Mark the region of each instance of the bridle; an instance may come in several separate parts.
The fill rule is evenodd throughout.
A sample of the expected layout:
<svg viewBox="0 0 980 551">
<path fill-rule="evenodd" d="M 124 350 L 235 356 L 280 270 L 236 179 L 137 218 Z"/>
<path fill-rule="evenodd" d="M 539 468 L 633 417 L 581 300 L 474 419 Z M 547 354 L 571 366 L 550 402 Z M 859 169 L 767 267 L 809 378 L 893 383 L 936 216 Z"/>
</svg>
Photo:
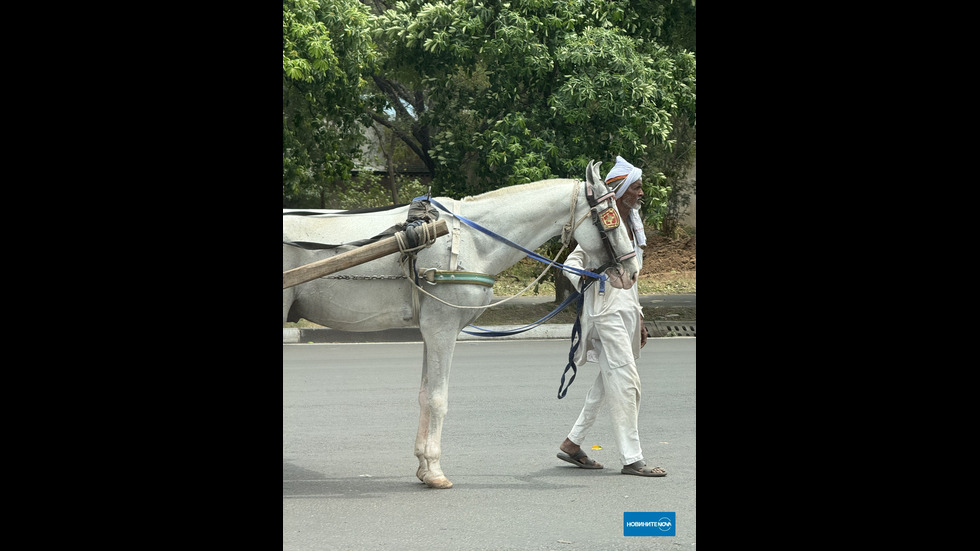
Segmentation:
<svg viewBox="0 0 980 551">
<path fill-rule="evenodd" d="M 602 242 L 610 258 L 608 263 L 593 270 L 597 274 L 601 274 L 611 267 L 617 267 L 622 274 L 622 262 L 636 256 L 635 249 L 621 256 L 616 253 L 608 236 L 608 232 L 618 228 L 621 222 L 614 204 L 615 192 L 606 189 L 607 193 L 596 199 L 590 183 L 586 182 L 586 197 L 589 204 L 591 217 L 594 224 L 599 232 Z M 561 399 L 566 395 L 577 374 L 577 367 L 575 363 L 575 354 L 582 340 L 581 317 L 584 306 L 585 290 L 592 282 L 583 277 L 580 281 L 581 289 L 577 295 L 579 316 L 577 316 L 572 330 L 570 351 L 568 357 L 568 361 L 562 374 L 557 397 Z M 599 294 L 604 294 L 605 275 L 601 275 Z M 566 387 L 566 375 L 569 369 L 573 371 Z M 608 202 L 608 207 L 601 208 Z"/>
<path fill-rule="evenodd" d="M 615 192 L 610 191 L 598 198 L 595 198 L 591 185 L 586 182 L 586 198 L 590 207 L 591 218 L 599 233 L 603 244 L 611 260 L 593 271 L 600 274 L 612 267 L 616 267 L 622 272 L 622 262 L 636 256 L 635 250 L 619 255 L 614 249 L 607 232 L 614 230 L 621 224 L 620 217 L 614 206 Z M 610 205 L 600 211 L 600 206 L 608 201 Z"/>
</svg>

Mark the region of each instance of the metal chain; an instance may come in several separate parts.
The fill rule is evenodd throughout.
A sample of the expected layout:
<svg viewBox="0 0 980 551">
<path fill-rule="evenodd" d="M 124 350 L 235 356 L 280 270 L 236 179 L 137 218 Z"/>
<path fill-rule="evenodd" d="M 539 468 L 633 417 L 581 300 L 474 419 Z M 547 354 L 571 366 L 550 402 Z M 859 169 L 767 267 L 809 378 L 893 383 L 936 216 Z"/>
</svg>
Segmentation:
<svg viewBox="0 0 980 551">
<path fill-rule="evenodd" d="M 406 275 L 339 275 L 335 276 L 324 276 L 319 279 L 358 280 L 392 280 L 407 279 Z"/>
</svg>

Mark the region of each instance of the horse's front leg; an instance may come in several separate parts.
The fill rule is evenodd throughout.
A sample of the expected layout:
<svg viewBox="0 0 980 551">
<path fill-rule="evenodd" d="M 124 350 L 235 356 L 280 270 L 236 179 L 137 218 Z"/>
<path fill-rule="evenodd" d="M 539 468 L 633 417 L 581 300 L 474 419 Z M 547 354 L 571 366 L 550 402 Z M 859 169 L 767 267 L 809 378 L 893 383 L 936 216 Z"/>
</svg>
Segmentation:
<svg viewBox="0 0 980 551">
<path fill-rule="evenodd" d="M 427 348 L 424 344 L 423 351 L 423 359 L 421 383 L 418 398 L 420 410 L 419 423 L 417 435 L 415 443 L 415 455 L 418 459 L 419 465 L 416 475 L 421 481 L 425 482 L 425 477 L 428 473 L 428 466 L 424 455 L 425 447 L 429 432 L 429 417 L 427 385 Z"/>
<path fill-rule="evenodd" d="M 453 485 L 441 470 L 441 435 L 444 420 L 448 410 L 448 389 L 449 375 L 458 332 L 440 331 L 428 335 L 423 331 L 424 346 L 425 354 L 422 385 L 420 392 L 420 424 L 416 445 L 416 453 L 420 461 L 419 473 L 423 482 L 428 486 L 434 488 L 449 488 Z"/>
</svg>

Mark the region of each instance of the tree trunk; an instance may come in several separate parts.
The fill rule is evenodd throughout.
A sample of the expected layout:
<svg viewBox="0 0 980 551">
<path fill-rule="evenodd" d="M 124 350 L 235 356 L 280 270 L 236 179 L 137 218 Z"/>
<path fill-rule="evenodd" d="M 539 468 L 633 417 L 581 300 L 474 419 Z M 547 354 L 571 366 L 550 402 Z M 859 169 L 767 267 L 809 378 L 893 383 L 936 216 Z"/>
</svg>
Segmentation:
<svg viewBox="0 0 980 551">
<path fill-rule="evenodd" d="M 555 302 L 559 304 L 565 300 L 566 298 L 577 290 L 565 276 L 563 271 L 559 270 L 555 272 L 555 280 L 556 298 Z M 558 258 L 557 261 L 563 263 L 571 252 L 577 245 L 576 241 L 572 238 L 567 249 L 561 258 Z"/>
<path fill-rule="evenodd" d="M 397 137 L 394 132 L 391 132 L 390 143 L 389 149 L 386 155 L 387 157 L 387 168 L 391 193 L 392 204 L 398 204 L 398 191 L 395 179 L 394 162 L 394 154 Z"/>
<path fill-rule="evenodd" d="M 568 279 L 562 274 L 557 274 L 556 279 L 556 303 L 561 303 L 576 290 Z"/>
</svg>

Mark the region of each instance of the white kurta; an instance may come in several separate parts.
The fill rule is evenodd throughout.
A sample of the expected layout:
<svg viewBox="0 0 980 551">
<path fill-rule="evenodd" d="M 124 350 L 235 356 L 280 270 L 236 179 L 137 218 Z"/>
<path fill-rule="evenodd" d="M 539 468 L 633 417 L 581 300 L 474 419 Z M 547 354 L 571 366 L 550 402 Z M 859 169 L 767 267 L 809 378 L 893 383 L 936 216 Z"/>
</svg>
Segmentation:
<svg viewBox="0 0 980 551">
<path fill-rule="evenodd" d="M 633 285 L 629 290 L 617 289 L 607 282 L 604 295 L 599 294 L 599 282 L 594 282 L 586 292 L 581 318 L 582 344 L 577 351 L 574 359 L 577 366 L 584 365 L 585 361 L 598 362 L 597 342 L 614 341 L 618 345 L 613 349 L 606 345 L 611 367 L 618 367 L 640 358 L 640 339 L 642 319 L 642 310 L 639 302 L 637 285 Z M 590 258 L 581 247 L 577 247 L 568 257 L 564 264 L 581 269 L 595 269 L 603 260 Z M 567 271 L 563 273 L 578 290 L 581 277 L 576 274 Z M 642 249 L 636 247 L 638 263 L 642 267 Z M 628 347 L 629 353 L 623 349 Z"/>
<path fill-rule="evenodd" d="M 637 424 L 641 387 L 635 360 L 640 357 L 640 342 L 642 315 L 636 284 L 629 290 L 617 289 L 606 283 L 604 296 L 599 294 L 599 283 L 595 282 L 587 289 L 581 314 L 581 344 L 574 357 L 576 366 L 584 366 L 585 362 L 599 362 L 599 372 L 586 397 L 585 404 L 579 417 L 568 436 L 569 440 L 578 445 L 582 445 L 586 433 L 593 424 L 602 404 L 608 402 L 622 463 L 627 465 L 643 459 L 638 433 Z M 578 246 L 565 261 L 566 265 L 588 269 L 597 267 L 602 261 L 590 257 Z M 578 288 L 580 276 L 565 272 L 566 277 Z M 642 251 L 637 247 L 638 259 L 642 267 Z"/>
</svg>

